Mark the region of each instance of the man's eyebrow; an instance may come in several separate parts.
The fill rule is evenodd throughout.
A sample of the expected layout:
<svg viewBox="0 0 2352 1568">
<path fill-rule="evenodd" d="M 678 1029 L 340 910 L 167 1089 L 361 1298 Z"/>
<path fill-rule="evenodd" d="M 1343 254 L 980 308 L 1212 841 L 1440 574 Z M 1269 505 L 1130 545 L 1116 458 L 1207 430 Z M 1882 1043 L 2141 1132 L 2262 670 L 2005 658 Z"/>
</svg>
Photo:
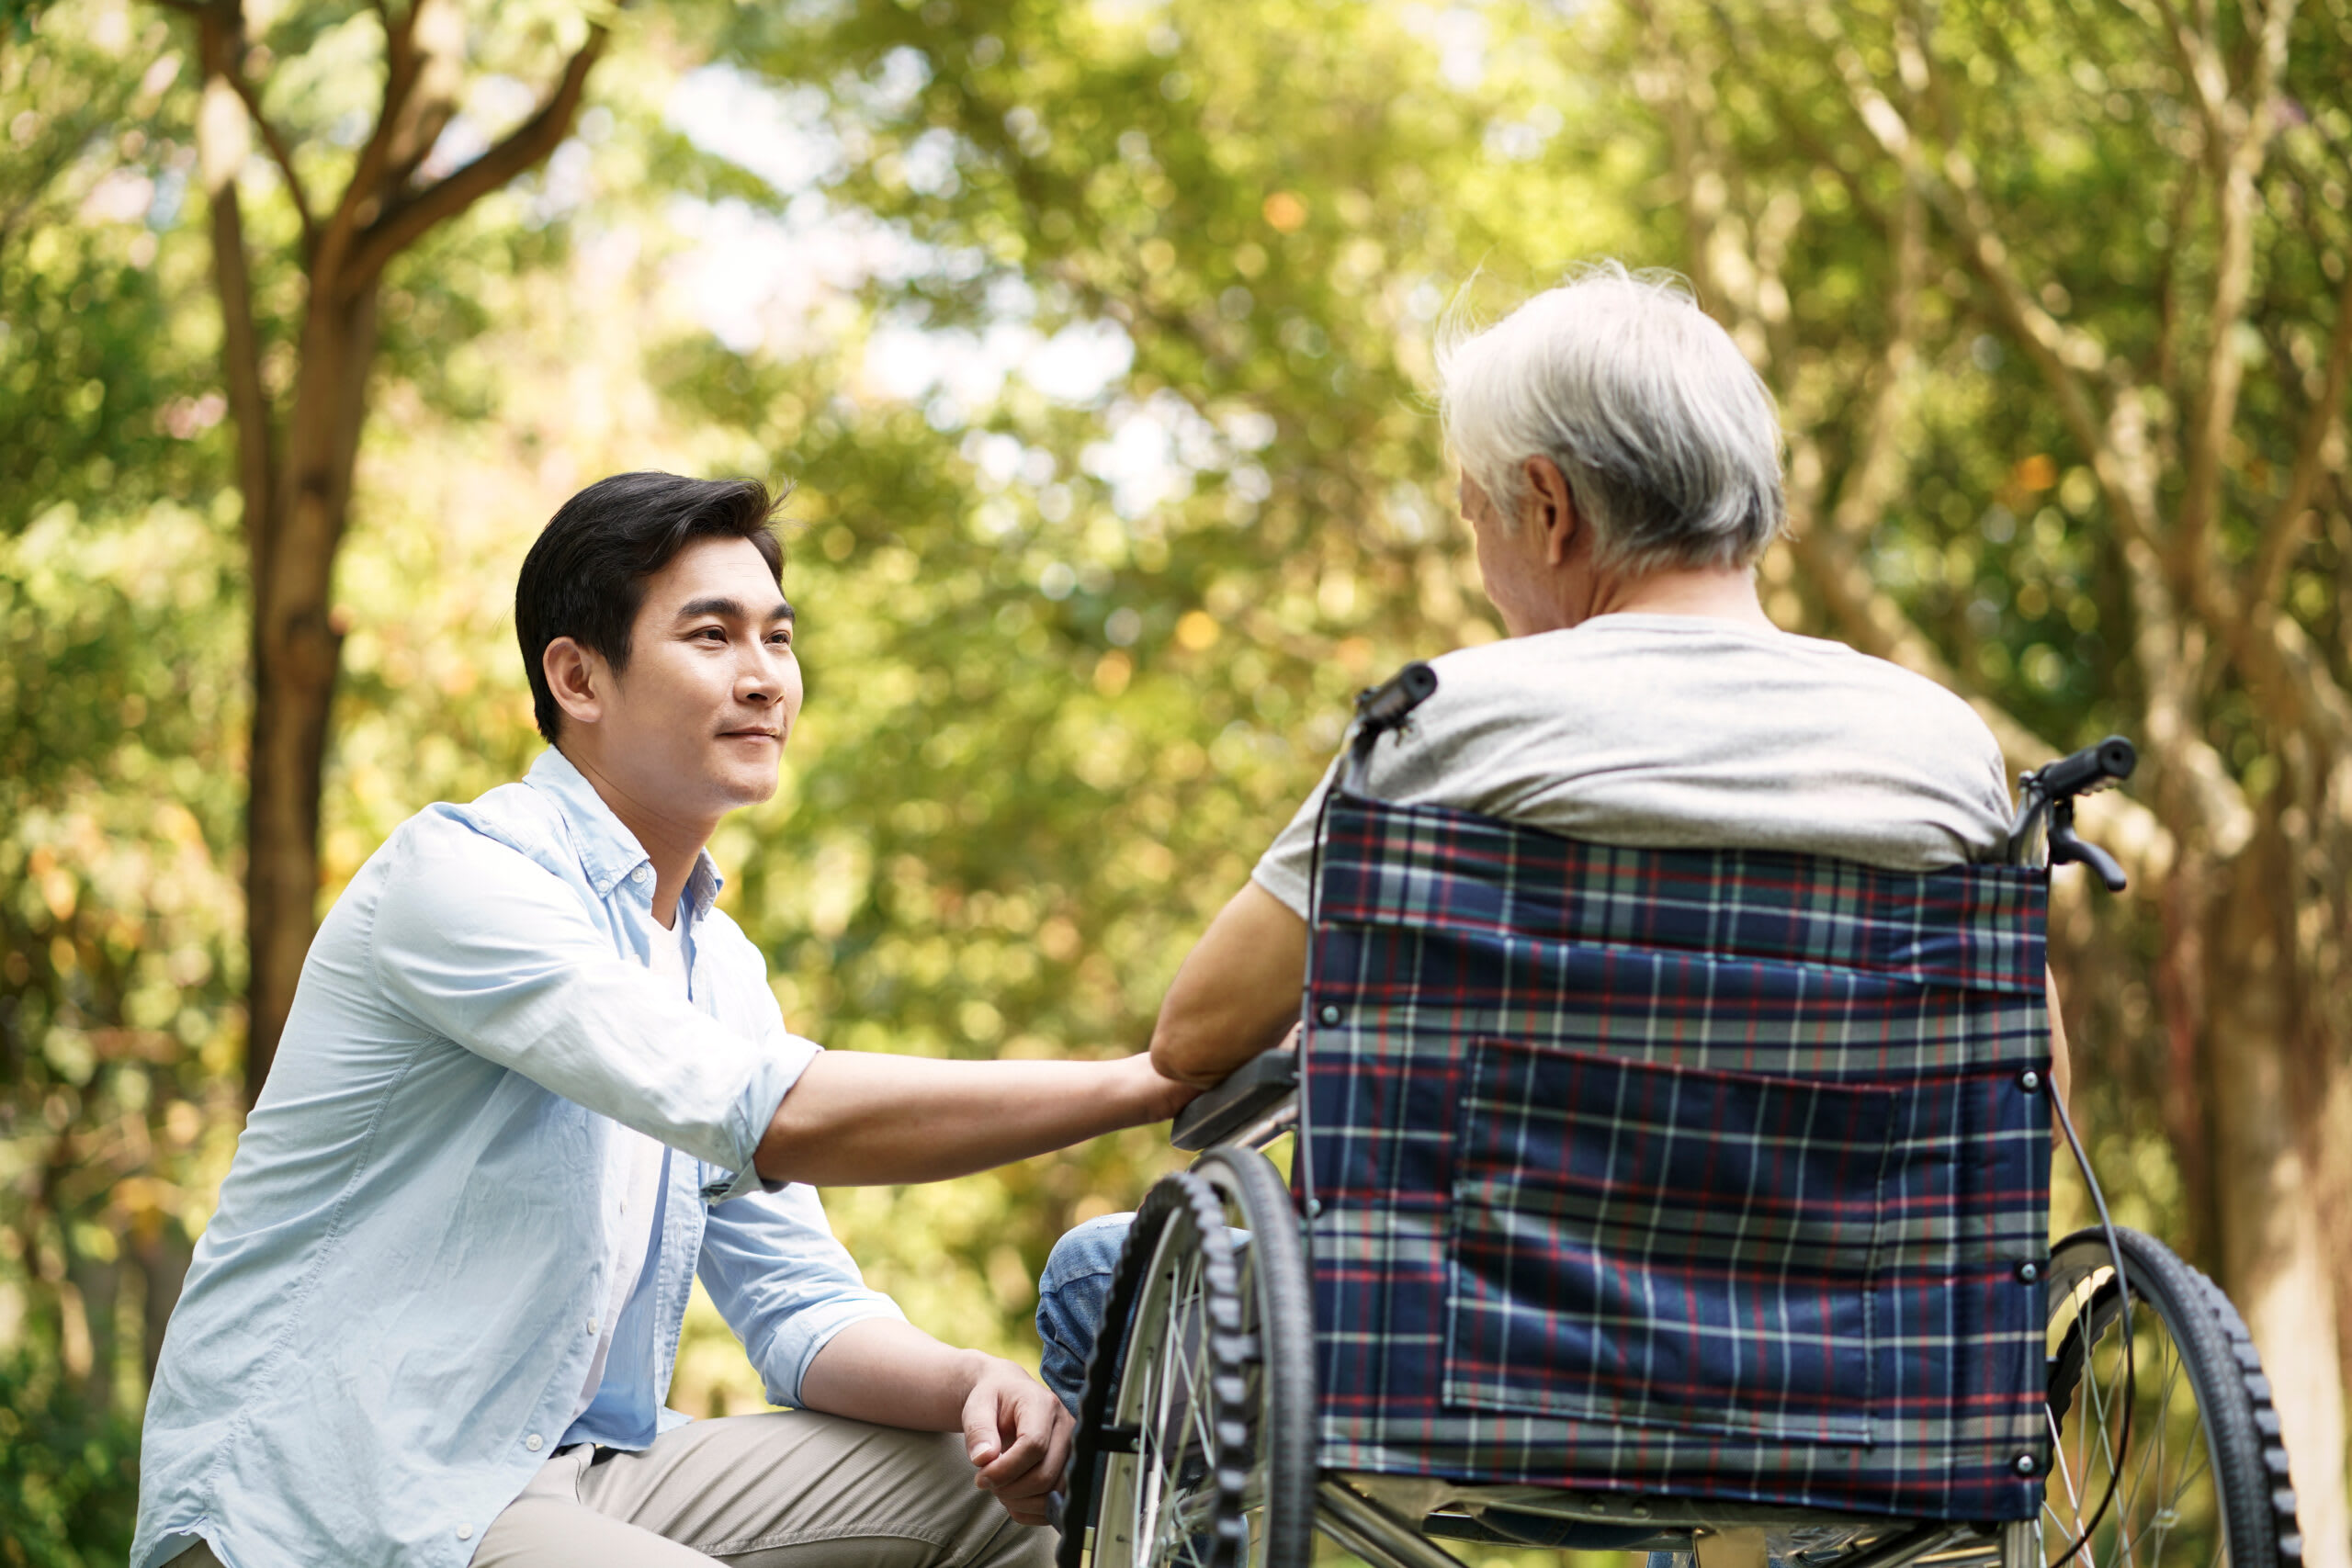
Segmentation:
<svg viewBox="0 0 2352 1568">
<path fill-rule="evenodd" d="M 680 621 L 708 615 L 739 620 L 751 618 L 741 601 L 727 596 L 708 596 L 691 601 L 681 606 L 675 618 Z M 779 599 L 763 618 L 768 622 L 797 620 L 796 613 L 788 602 Z"/>
</svg>

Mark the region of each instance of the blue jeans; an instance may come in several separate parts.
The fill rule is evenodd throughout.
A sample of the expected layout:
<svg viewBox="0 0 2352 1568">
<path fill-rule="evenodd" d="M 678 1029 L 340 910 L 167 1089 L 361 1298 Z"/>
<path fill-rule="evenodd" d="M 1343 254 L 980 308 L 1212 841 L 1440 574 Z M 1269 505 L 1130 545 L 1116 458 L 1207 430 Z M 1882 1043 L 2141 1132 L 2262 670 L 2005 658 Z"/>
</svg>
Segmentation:
<svg viewBox="0 0 2352 1568">
<path fill-rule="evenodd" d="M 1066 1234 L 1054 1247 L 1040 1280 L 1035 1322 L 1042 1344 L 1041 1380 L 1075 1415 L 1083 1386 L 1088 1359 L 1097 1337 L 1115 1267 L 1135 1215 L 1118 1213 L 1086 1222 Z"/>
<path fill-rule="evenodd" d="M 1075 1416 L 1083 1389 L 1088 1359 L 1097 1337 L 1115 1269 L 1136 1215 L 1130 1212 L 1091 1219 L 1065 1234 L 1053 1248 L 1040 1280 L 1035 1322 L 1042 1345 L 1041 1379 Z M 1237 1247 L 1247 1247 L 1249 1232 L 1229 1226 L 1227 1233 Z"/>
</svg>

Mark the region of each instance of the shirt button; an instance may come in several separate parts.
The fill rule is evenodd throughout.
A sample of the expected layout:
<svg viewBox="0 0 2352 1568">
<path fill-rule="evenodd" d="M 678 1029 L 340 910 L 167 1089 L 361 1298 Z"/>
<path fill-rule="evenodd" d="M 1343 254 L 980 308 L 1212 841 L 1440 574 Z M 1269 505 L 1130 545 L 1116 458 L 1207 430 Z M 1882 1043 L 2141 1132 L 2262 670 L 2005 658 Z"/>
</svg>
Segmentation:
<svg viewBox="0 0 2352 1568">
<path fill-rule="evenodd" d="M 594 1337 L 599 1332 L 599 1320 L 590 1319 L 586 1325 L 586 1331 L 589 1336 Z"/>
<path fill-rule="evenodd" d="M 456 1538 L 462 1541 L 469 1540 L 473 1532 L 470 1525 L 461 1525 L 456 1529 Z"/>
<path fill-rule="evenodd" d="M 639 864 L 631 874 L 631 880 L 638 883 L 641 884 L 648 880 L 651 874 L 649 866 Z"/>
<path fill-rule="evenodd" d="M 533 1433 L 527 1436 L 525 1441 L 526 1449 L 535 1452 L 539 1450 L 543 1446 L 543 1439 L 540 1434 Z"/>
</svg>

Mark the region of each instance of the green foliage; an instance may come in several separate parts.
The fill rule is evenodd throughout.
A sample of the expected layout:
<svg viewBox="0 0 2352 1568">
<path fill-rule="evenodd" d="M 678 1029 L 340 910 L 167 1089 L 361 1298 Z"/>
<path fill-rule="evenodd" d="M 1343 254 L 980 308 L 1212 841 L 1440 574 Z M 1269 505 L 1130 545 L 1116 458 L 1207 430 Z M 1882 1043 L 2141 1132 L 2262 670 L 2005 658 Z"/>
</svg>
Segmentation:
<svg viewBox="0 0 2352 1568">
<path fill-rule="evenodd" d="M 833 1046 L 945 1055 L 1106 1054 L 1136 1048 L 1191 941 L 1325 766 L 1351 692 L 1407 660 L 1498 633 L 1458 529 L 1428 390 L 1449 307 L 1475 313 L 1606 253 L 1683 267 L 1760 360 L 1822 512 L 1846 491 L 1889 374 L 1902 378 L 1904 479 L 1853 530 L 1869 580 L 1920 628 L 1932 653 L 2054 744 L 2131 726 L 2142 697 L 2120 549 L 2105 499 L 1983 288 L 1928 225 L 1925 261 L 1891 241 L 1905 186 L 1855 116 L 1827 39 L 1854 39 L 1865 70 L 1900 81 L 1905 6 L 1437 7 L 1358 0 L 1057 0 L 662 8 L 629 13 L 580 131 L 546 173 L 519 181 L 404 257 L 384 295 L 375 410 L 336 596 L 349 628 L 325 802 L 322 904 L 408 814 L 516 776 L 537 749 L 507 618 L 513 577 L 529 538 L 567 493 L 605 472 L 651 466 L 790 479 L 791 592 L 808 695 L 781 789 L 714 844 L 728 907 L 767 954 L 788 1021 Z M 97 0 L 41 12 L 31 43 L 0 46 L 0 1346 L 25 1358 L 0 1409 L 60 1432 L 134 1411 L 187 1236 L 199 1230 L 234 1135 L 245 599 L 193 163 L 194 87 L 157 14 Z M 2042 303 L 2127 362 L 2157 353 L 2163 268 L 2210 278 L 2208 236 L 2172 245 L 2183 85 L 2168 49 L 2111 7 L 1944 6 L 1925 46 L 1949 92 L 1913 106 L 1962 144 Z M 1141 1131 L 957 1184 L 828 1195 L 837 1227 L 879 1284 L 942 1337 L 1034 1354 L 1025 1315 L 1051 1241 L 1074 1220 L 1128 1204 L 1177 1160 Z M 2307 7 L 2287 64 L 2304 118 L 2264 192 L 2256 329 L 2242 349 L 2294 373 L 2263 381 L 2229 476 L 2228 549 L 2277 490 L 2311 396 L 2345 242 L 2343 42 Z M 2135 1183 L 2146 1218 L 2182 1201 L 2161 1135 L 2166 1093 L 2150 981 L 2160 934 L 2151 917 L 2120 931 L 2083 986 L 2102 1070 L 2085 1074 L 2103 1155 Z M 254 68 L 314 191 L 335 188 L 373 68 L 372 7 L 279 7 Z M 560 39 L 533 13 L 481 28 L 479 130 L 515 113 Z M 267 333 L 300 320 L 299 283 L 282 258 L 297 223 L 257 152 L 241 176 Z M 2340 675 L 2349 536 L 2326 529 L 2293 560 L 2288 602 Z M 756 1385 L 707 1308 L 688 1329 L 676 1402 L 708 1412 L 754 1404 Z M 698 266 L 772 257 L 777 296 L 723 313 L 682 297 Z M 85 1432 L 27 1447 L 0 1430 L 0 1500 L 37 1472 L 54 1498 Z M 1838 632 L 1824 586 L 1776 554 L 1766 575 L 1776 615 L 1808 630 Z M 2218 742 L 2240 779 L 2269 765 L 2243 707 L 2223 706 Z M 707 94 L 775 121 L 722 148 L 695 104 Z M 120 1553 L 61 1502 L 43 1526 L 87 1554 Z M 285 391 L 291 342 L 275 340 L 264 367 Z"/>
<path fill-rule="evenodd" d="M 119 1415 L 79 1400 L 51 1363 L 13 1353 L 0 1354 L 0 1563 L 11 1568 L 91 1568 L 124 1561 L 129 1554 L 136 1499 L 137 1426 Z"/>
</svg>

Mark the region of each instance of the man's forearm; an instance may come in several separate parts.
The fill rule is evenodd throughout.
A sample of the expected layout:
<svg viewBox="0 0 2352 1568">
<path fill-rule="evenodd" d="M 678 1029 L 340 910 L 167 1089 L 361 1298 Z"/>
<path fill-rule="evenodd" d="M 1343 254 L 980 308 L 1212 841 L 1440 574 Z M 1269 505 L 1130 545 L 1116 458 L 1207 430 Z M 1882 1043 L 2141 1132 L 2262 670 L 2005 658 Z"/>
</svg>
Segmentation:
<svg viewBox="0 0 2352 1568">
<path fill-rule="evenodd" d="M 852 1324 L 830 1338 L 803 1374 L 800 1399 L 806 1408 L 912 1430 L 954 1431 L 962 1427 L 964 1404 L 989 1359 L 978 1351 L 950 1347 L 911 1325 L 893 1319 L 880 1318 Z"/>
<path fill-rule="evenodd" d="M 1160 1077 L 1143 1055 L 1108 1062 L 962 1062 L 830 1051 L 817 1057 L 783 1099 L 755 1155 L 755 1167 L 765 1179 L 831 1185 L 897 1184 L 948 1179 L 1055 1150 L 1114 1130 L 1168 1119 L 1192 1094 L 1185 1087 Z"/>
</svg>

